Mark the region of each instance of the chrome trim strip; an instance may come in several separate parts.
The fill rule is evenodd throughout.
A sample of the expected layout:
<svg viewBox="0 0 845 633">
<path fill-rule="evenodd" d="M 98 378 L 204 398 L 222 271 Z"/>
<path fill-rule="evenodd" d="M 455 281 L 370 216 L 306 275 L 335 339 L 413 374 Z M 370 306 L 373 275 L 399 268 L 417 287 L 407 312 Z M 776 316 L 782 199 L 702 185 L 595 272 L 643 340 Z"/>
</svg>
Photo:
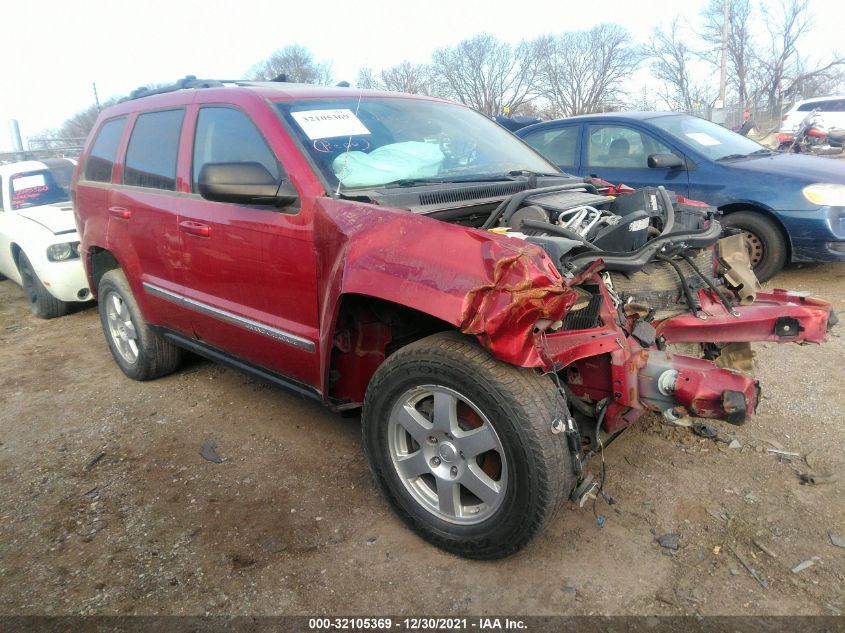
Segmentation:
<svg viewBox="0 0 845 633">
<path fill-rule="evenodd" d="M 274 339 L 302 350 L 313 353 L 315 349 L 314 342 L 294 334 L 229 312 L 154 285 L 147 282 L 143 282 L 144 289 L 154 296 L 188 308 L 231 324 Z"/>
</svg>

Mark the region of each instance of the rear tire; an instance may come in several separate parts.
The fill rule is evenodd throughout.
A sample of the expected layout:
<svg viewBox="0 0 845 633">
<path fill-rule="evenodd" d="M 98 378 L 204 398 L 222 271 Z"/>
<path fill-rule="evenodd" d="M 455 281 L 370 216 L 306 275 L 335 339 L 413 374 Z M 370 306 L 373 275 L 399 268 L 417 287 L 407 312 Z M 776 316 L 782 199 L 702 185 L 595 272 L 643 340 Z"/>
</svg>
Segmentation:
<svg viewBox="0 0 845 633">
<path fill-rule="evenodd" d="M 32 313 L 36 316 L 43 319 L 50 319 L 65 315 L 69 309 L 68 303 L 55 298 L 46 288 L 37 275 L 30 261 L 25 253 L 21 252 L 18 259 L 18 265 L 22 280 L 22 284 L 26 294 Z"/>
<path fill-rule="evenodd" d="M 181 350 L 150 328 L 143 317 L 122 270 L 114 269 L 105 273 L 101 278 L 98 289 L 99 311 L 105 338 L 115 360 L 125 374 L 132 379 L 142 381 L 157 378 L 173 372 L 179 365 L 181 358 Z"/>
<path fill-rule="evenodd" d="M 748 246 L 753 270 L 758 279 L 763 282 L 772 278 L 782 269 L 787 260 L 787 248 L 783 235 L 774 222 L 761 214 L 753 211 L 739 211 L 725 215 L 724 226 L 741 229 L 745 235 Z"/>
<path fill-rule="evenodd" d="M 398 350 L 381 365 L 367 389 L 362 416 L 363 438 L 366 455 L 379 488 L 402 520 L 427 541 L 451 553 L 474 559 L 497 559 L 516 553 L 550 522 L 575 485 L 571 457 L 563 434 L 552 434 L 552 420 L 565 415 L 565 404 L 550 379 L 531 370 L 508 365 L 497 360 L 473 340 L 454 333 L 441 333 L 423 339 Z"/>
</svg>

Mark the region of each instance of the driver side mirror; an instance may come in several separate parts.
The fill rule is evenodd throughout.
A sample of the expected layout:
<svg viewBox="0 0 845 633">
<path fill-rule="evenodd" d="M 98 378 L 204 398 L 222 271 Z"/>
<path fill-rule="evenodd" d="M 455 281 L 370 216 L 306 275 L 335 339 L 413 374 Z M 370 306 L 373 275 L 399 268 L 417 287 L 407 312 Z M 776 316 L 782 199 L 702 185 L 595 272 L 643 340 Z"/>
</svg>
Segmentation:
<svg viewBox="0 0 845 633">
<path fill-rule="evenodd" d="M 684 161 L 679 157 L 671 153 L 663 153 L 659 154 L 652 154 L 648 156 L 647 162 L 649 168 L 661 168 L 676 169 L 684 167 Z"/>
<path fill-rule="evenodd" d="M 229 163 L 208 163 L 202 166 L 198 179 L 198 189 L 201 196 L 208 200 L 241 204 L 270 205 L 282 207 L 291 205 L 299 199 L 298 193 L 288 179 L 278 182 L 262 164 L 255 162 L 231 162 Z"/>
</svg>

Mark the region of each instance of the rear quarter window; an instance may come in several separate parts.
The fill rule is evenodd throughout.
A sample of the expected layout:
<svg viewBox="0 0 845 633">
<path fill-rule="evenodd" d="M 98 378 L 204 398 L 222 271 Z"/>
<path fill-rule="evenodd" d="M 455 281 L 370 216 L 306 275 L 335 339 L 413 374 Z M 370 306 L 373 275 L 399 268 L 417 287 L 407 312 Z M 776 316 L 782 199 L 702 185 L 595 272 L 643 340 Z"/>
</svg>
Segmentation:
<svg viewBox="0 0 845 633">
<path fill-rule="evenodd" d="M 176 190 L 176 173 L 179 142 L 184 112 L 183 108 L 145 113 L 138 116 L 131 135 L 126 155 L 123 179 L 123 184 L 172 191 Z"/>
<path fill-rule="evenodd" d="M 88 157 L 85 168 L 84 175 L 85 180 L 97 182 L 110 182 L 117 151 L 126 122 L 126 117 L 108 120 L 101 126 Z"/>
</svg>

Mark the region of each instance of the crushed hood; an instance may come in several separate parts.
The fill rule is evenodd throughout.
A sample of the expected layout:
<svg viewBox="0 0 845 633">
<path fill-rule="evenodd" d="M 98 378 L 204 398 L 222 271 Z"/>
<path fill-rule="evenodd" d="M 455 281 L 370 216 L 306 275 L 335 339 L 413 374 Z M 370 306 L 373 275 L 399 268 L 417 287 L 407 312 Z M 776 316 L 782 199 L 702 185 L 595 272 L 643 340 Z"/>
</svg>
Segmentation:
<svg viewBox="0 0 845 633">
<path fill-rule="evenodd" d="M 76 227 L 71 204 L 68 200 L 65 202 L 26 208 L 16 211 L 20 217 L 26 218 L 40 225 L 57 235 L 67 233 L 76 232 Z"/>
</svg>

